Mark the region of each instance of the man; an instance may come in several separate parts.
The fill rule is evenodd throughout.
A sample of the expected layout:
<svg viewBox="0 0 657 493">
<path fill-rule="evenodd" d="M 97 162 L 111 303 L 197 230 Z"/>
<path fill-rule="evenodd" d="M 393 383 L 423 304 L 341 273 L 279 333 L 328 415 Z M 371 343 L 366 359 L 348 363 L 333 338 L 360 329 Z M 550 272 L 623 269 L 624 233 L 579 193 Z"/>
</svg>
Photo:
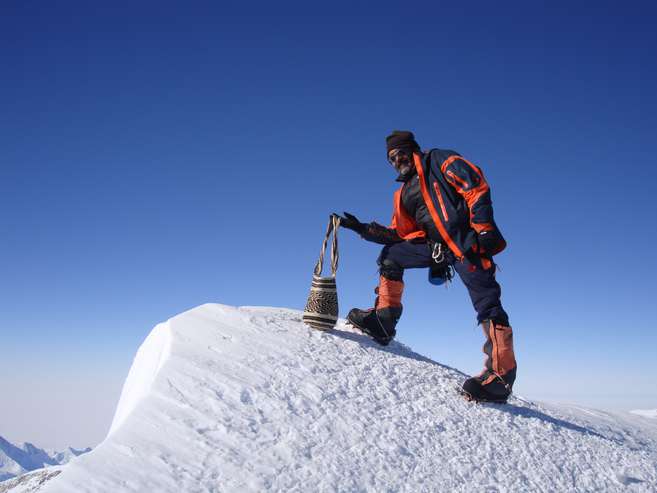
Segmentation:
<svg viewBox="0 0 657 493">
<path fill-rule="evenodd" d="M 380 344 L 387 345 L 396 335 L 395 327 L 402 313 L 403 273 L 406 268 L 430 268 L 430 280 L 441 282 L 451 279 L 453 268 L 467 288 L 485 336 L 485 367 L 482 373 L 465 381 L 462 390 L 465 396 L 476 401 L 506 402 L 515 380 L 517 368 L 513 348 L 513 336 L 508 317 L 501 304 L 501 289 L 495 278 L 495 265 L 491 257 L 502 251 L 506 243 L 494 221 L 490 190 L 481 170 L 454 151 L 438 149 L 422 152 L 411 131 L 395 131 L 386 138 L 388 160 L 398 173 L 397 180 L 403 184 L 394 195 L 394 210 L 391 227 L 385 227 L 375 222 L 364 224 L 351 214 L 345 212 L 340 225 L 356 232 L 366 240 L 385 245 L 378 259 L 380 276 L 373 308 L 366 310 L 354 308 L 348 313 L 347 320 Z"/>
</svg>

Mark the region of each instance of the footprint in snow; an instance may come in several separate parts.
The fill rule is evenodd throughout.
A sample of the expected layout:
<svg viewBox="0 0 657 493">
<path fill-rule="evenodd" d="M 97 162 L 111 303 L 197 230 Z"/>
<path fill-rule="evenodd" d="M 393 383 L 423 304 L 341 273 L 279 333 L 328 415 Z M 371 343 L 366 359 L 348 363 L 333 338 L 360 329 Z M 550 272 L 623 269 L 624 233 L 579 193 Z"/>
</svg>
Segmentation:
<svg viewBox="0 0 657 493">
<path fill-rule="evenodd" d="M 644 481 L 640 479 L 632 477 L 628 475 L 624 474 L 617 474 L 616 479 L 622 484 L 626 486 L 631 485 L 629 484 L 643 483 Z"/>
<path fill-rule="evenodd" d="M 247 389 L 243 389 L 241 393 L 240 398 L 241 402 L 246 405 L 252 405 L 253 401 L 250 394 Z"/>
</svg>

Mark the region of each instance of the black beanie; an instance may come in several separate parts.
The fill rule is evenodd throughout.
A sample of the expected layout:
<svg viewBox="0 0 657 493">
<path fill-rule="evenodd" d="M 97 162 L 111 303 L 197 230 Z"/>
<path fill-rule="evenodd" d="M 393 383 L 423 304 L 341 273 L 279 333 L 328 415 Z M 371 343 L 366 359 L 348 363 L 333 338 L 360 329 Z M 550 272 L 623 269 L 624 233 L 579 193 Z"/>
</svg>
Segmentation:
<svg viewBox="0 0 657 493">
<path fill-rule="evenodd" d="M 410 131 L 406 131 L 394 130 L 390 135 L 386 137 L 386 145 L 388 154 L 392 149 L 399 148 L 413 150 L 419 150 L 420 148 L 418 144 L 415 140 L 414 134 Z"/>
</svg>

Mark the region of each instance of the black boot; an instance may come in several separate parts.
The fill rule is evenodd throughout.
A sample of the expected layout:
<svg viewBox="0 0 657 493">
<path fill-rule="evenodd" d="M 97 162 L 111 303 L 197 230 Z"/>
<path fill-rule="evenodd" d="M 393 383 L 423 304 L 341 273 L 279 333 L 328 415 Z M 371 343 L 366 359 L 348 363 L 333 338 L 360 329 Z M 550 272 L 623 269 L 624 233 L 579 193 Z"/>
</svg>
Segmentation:
<svg viewBox="0 0 657 493">
<path fill-rule="evenodd" d="M 461 392 L 467 399 L 479 402 L 483 402 L 506 403 L 512 391 L 512 386 L 500 376 L 485 373 L 476 377 L 472 377 L 466 380 L 462 386 Z M 515 368 L 504 377 L 509 377 L 511 381 L 515 379 Z"/>
<path fill-rule="evenodd" d="M 370 336 L 378 343 L 384 346 L 388 345 L 394 338 L 396 334 L 395 327 L 402 313 L 402 306 L 397 307 L 388 307 L 380 309 L 373 309 L 363 310 L 356 308 L 352 309 L 347 316 L 347 321 L 359 329 L 364 333 Z"/>
<path fill-rule="evenodd" d="M 517 369 L 513 346 L 513 332 L 507 320 L 499 321 L 488 319 L 481 322 L 485 338 L 483 350 L 486 356 L 484 371 L 478 376 L 467 379 L 462 385 L 462 393 L 466 398 L 477 401 L 502 403 L 507 401 L 515 381 Z"/>
</svg>

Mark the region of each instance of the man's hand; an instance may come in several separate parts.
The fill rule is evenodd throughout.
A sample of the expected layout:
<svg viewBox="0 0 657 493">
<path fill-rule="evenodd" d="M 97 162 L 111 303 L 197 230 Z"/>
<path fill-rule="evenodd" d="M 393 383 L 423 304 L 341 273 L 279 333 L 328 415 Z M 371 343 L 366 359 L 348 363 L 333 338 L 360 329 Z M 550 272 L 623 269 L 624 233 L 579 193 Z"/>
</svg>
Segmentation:
<svg viewBox="0 0 657 493">
<path fill-rule="evenodd" d="M 334 214 L 340 218 L 340 226 L 347 228 L 352 230 L 359 234 L 361 234 L 365 229 L 366 225 L 362 223 L 353 215 L 344 211 L 344 216 L 339 216 L 338 214 Z"/>
<path fill-rule="evenodd" d="M 490 255 L 494 255 L 504 248 L 505 243 L 498 231 L 494 230 L 488 231 L 482 231 L 478 236 L 478 243 L 481 251 Z"/>
</svg>

